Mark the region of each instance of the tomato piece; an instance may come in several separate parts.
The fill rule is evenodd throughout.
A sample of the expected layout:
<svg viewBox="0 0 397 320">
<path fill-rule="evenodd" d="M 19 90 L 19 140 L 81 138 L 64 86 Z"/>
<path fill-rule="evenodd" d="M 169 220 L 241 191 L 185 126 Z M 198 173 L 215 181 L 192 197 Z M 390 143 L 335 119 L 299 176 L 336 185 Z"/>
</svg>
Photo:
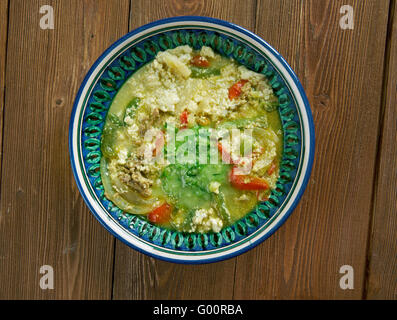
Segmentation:
<svg viewBox="0 0 397 320">
<path fill-rule="evenodd" d="M 153 154 L 151 154 L 155 157 L 157 157 L 157 155 L 159 155 L 165 144 L 165 137 L 163 132 L 159 132 L 161 133 L 156 137 L 155 144 L 155 148 L 153 150 Z"/>
<path fill-rule="evenodd" d="M 218 142 L 217 147 L 218 147 L 218 151 L 221 153 L 222 159 L 223 162 L 229 164 L 236 164 L 240 162 L 242 160 L 238 157 L 234 161 L 230 153 L 224 148 L 220 142 Z"/>
<path fill-rule="evenodd" d="M 185 110 L 181 113 L 180 118 L 180 120 L 183 128 L 186 128 L 188 123 L 188 115 L 189 115 L 187 110 Z"/>
<path fill-rule="evenodd" d="M 202 56 L 198 55 L 192 58 L 190 62 L 191 62 L 192 65 L 199 67 L 206 68 L 210 66 L 210 64 L 208 60 Z"/>
<path fill-rule="evenodd" d="M 155 223 L 160 223 L 160 224 L 168 222 L 170 218 L 172 211 L 172 207 L 168 203 L 164 203 L 164 204 L 156 208 L 149 213 L 148 216 L 149 221 Z"/>
<path fill-rule="evenodd" d="M 275 172 L 276 168 L 276 165 L 273 161 L 267 171 L 268 175 L 270 175 Z"/>
<path fill-rule="evenodd" d="M 268 184 L 264 179 L 256 177 L 254 177 L 246 175 L 237 175 L 235 172 L 236 167 L 233 167 L 231 171 L 229 176 L 229 180 L 232 186 L 238 189 L 243 190 L 265 190 L 269 189 L 269 185 Z"/>
<path fill-rule="evenodd" d="M 229 95 L 228 95 L 230 100 L 236 98 L 241 95 L 242 91 L 242 87 L 249 81 L 243 79 L 234 84 L 229 88 Z"/>
<path fill-rule="evenodd" d="M 222 158 L 222 160 L 224 163 L 228 163 L 228 164 L 232 163 L 232 160 L 230 155 L 225 149 L 219 141 L 217 145 L 218 146 L 218 150 L 221 154 Z"/>
</svg>

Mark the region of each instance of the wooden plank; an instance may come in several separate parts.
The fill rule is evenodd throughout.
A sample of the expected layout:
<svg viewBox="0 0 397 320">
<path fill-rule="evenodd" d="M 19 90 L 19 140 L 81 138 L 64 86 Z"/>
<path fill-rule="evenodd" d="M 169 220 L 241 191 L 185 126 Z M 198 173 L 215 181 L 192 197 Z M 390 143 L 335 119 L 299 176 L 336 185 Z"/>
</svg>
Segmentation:
<svg viewBox="0 0 397 320">
<path fill-rule="evenodd" d="M 365 270 L 366 249 L 372 194 L 380 108 L 385 40 L 389 1 L 347 1 L 354 9 L 354 30 L 342 30 L 339 25 L 341 6 L 346 4 L 345 0 L 320 1 L 260 0 L 258 4 L 256 32 L 277 49 L 288 61 L 301 79 L 312 107 L 316 130 L 316 154 L 311 180 L 299 205 L 285 225 L 263 244 L 236 259 L 235 299 L 362 299 Z M 340 276 L 339 271 L 342 265 L 351 265 L 354 269 L 354 290 L 342 290 L 339 285 Z"/>
<path fill-rule="evenodd" d="M 369 250 L 369 264 L 367 290 L 365 298 L 372 299 L 397 299 L 397 214 L 397 205 L 396 201 L 397 197 L 397 156 L 396 152 L 397 132 L 397 41 L 397 8 L 396 3 L 394 0 L 390 10 L 387 59 L 385 75 L 384 107 L 383 124 L 377 166 L 378 171 L 376 178 L 373 216 L 371 232 L 371 240 Z"/>
<path fill-rule="evenodd" d="M 101 52 L 128 30 L 128 17 L 129 1 L 121 0 L 115 5 L 113 1 L 101 0 L 80 1 L 76 0 L 51 1 L 31 0 L 12 0 L 10 4 L 10 20 L 6 77 L 7 81 L 4 129 L 4 147 L 0 224 L 0 298 L 5 299 L 75 299 L 84 298 L 107 299 L 111 297 L 114 239 L 95 219 L 83 202 L 73 178 L 68 154 L 68 128 L 73 101 L 81 82 L 88 69 Z M 39 26 L 39 7 L 44 4 L 53 6 L 55 14 L 55 30 L 41 30 Z M 39 271 L 42 265 L 51 265 L 54 271 L 54 290 L 42 290 L 39 285 L 41 275 Z"/>
<path fill-rule="evenodd" d="M 1 178 L 2 155 L 2 146 L 3 116 L 4 102 L 5 80 L 5 73 L 6 53 L 7 39 L 8 17 L 8 0 L 2 0 L 0 3 L 0 176 Z"/>
<path fill-rule="evenodd" d="M 114 285 L 114 299 L 223 299 L 232 298 L 233 290 L 235 259 L 210 265 L 190 266 L 169 263 L 150 258 L 131 249 L 117 240 L 116 247 Z M 255 13 L 255 1 L 246 1 L 242 2 L 232 1 L 157 1 L 153 0 L 147 1 L 141 1 L 132 0 L 131 5 L 131 11 L 130 28 L 133 29 L 148 22 L 167 17 L 182 15 L 205 15 L 231 21 L 253 30 Z"/>
</svg>

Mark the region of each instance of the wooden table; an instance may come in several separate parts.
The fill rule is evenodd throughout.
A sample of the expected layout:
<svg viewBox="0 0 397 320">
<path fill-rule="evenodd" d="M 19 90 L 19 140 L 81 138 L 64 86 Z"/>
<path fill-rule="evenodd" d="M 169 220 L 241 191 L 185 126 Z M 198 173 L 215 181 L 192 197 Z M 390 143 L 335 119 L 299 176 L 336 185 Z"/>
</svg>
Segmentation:
<svg viewBox="0 0 397 320">
<path fill-rule="evenodd" d="M 0 299 L 189 299 L 397 299 L 397 149 L 397 25 L 395 0 L 278 0 L 212 1 L 100 0 L 0 0 L 0 111 L 1 183 L 0 240 Z M 68 125 L 74 98 L 85 74 L 96 59 L 110 44 L 129 31 L 150 21 L 177 15 L 206 15 L 234 22 L 260 35 L 282 54 L 299 76 L 309 98 L 316 128 L 316 156 L 311 179 L 302 200 L 290 218 L 273 236 L 251 251 L 231 260 L 208 265 L 188 266 L 169 263 L 150 258 L 131 249 L 110 235 L 90 213 L 78 191 L 72 175 L 68 150 Z M 39 8 L 46 3 L 54 8 L 55 21 L 54 30 L 41 30 Z M 41 265 L 53 266 L 55 283 L 53 290 L 42 290 L 39 286 Z M 354 289 L 340 289 L 340 267 L 348 264 L 354 269 Z M 339 22 L 342 16 L 340 9 L 345 4 L 352 5 L 355 29 L 341 29 Z"/>
</svg>

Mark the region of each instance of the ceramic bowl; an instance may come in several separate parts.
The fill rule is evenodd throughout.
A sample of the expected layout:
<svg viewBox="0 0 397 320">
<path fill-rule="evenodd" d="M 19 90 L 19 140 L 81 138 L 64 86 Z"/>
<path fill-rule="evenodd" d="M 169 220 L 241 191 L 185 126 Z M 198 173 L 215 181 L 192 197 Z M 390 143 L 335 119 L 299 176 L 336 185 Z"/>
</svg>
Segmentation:
<svg viewBox="0 0 397 320">
<path fill-rule="evenodd" d="M 295 208 L 303 193 L 310 175 L 314 154 L 314 128 L 310 107 L 304 91 L 296 75 L 280 54 L 262 39 L 246 29 L 225 21 L 204 17 L 185 16 L 160 20 L 141 27 L 129 33 L 116 42 L 101 55 L 89 71 L 79 89 L 74 105 L 70 121 L 69 144 L 71 163 L 77 185 L 88 207 L 101 224 L 113 235 L 133 248 L 150 256 L 169 261 L 181 263 L 208 263 L 226 259 L 240 254 L 256 246 L 275 232 L 283 223 Z M 233 58 L 250 69 L 265 75 L 269 81 L 280 104 L 279 111 L 284 132 L 283 154 L 277 186 L 267 201 L 259 203 L 251 212 L 231 226 L 225 228 L 218 233 L 198 234 L 186 234 L 155 226 L 139 216 L 125 213 L 105 198 L 100 172 L 100 148 L 102 131 L 107 112 L 114 97 L 125 81 L 140 67 L 154 59 L 156 52 L 187 44 L 197 49 L 204 45 L 212 47 L 219 54 Z"/>
</svg>

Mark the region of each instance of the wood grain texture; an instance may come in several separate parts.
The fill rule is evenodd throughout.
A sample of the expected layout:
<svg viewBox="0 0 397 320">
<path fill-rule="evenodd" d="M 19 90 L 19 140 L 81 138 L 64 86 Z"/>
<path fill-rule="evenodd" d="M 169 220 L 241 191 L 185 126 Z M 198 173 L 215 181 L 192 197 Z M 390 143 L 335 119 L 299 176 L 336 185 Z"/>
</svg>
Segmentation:
<svg viewBox="0 0 397 320">
<path fill-rule="evenodd" d="M 8 0 L 0 0 L 0 175 L 1 177 L 2 157 L 2 148 L 3 116 L 4 102 L 5 80 L 5 74 L 6 52 L 7 41 L 8 17 Z"/>
<path fill-rule="evenodd" d="M 0 240 L 0 299 L 72 299 L 86 298 L 107 299 L 111 297 L 114 238 L 97 222 L 84 203 L 79 193 L 71 172 L 68 149 L 68 126 L 74 98 L 85 74 L 98 56 L 113 42 L 128 30 L 128 1 L 121 0 L 116 3 L 105 0 L 97 1 L 69 0 L 65 1 L 13 0 L 10 4 L 10 20 L 8 38 L 6 102 L 5 106 L 3 167 L 1 185 Z M 39 26 L 40 15 L 39 8 L 45 4 L 53 6 L 55 14 L 55 30 L 41 30 Z M 51 265 L 54 269 L 54 290 L 41 290 L 39 284 L 41 275 L 39 271 L 42 265 Z"/>
<path fill-rule="evenodd" d="M 286 59 L 297 73 L 309 98 L 314 118 L 316 133 L 316 150 L 315 161 L 310 182 L 300 203 L 286 223 L 270 238 L 258 247 L 237 258 L 234 298 L 239 299 L 362 299 L 368 232 L 370 216 L 381 97 L 384 53 L 389 1 L 320 1 L 260 0 L 258 4 L 256 32 L 277 49 Z M 354 269 L 354 290 L 342 290 L 339 285 L 339 270 L 342 265 L 351 265 Z M 341 5 L 350 4 L 354 10 L 354 30 L 342 30 L 339 25 Z"/>
<path fill-rule="evenodd" d="M 231 299 L 233 295 L 233 289 L 235 266 L 235 259 L 223 262 L 207 265 L 194 266 L 180 265 L 164 262 L 150 258 L 131 249 L 117 240 L 116 248 L 114 284 L 114 299 Z M 255 1 L 168 1 L 157 1 L 131 0 L 131 9 L 130 30 L 155 20 L 167 17 L 182 15 L 204 15 L 228 20 L 253 30 L 255 18 Z"/>
<path fill-rule="evenodd" d="M 0 150 L 3 161 L 0 169 L 0 299 L 231 299 L 361 299 L 397 299 L 397 240 L 396 236 L 397 188 L 397 39 L 396 0 L 253 0 L 247 1 L 161 0 L 0 0 Z M 177 265 L 150 258 L 131 249 L 112 237 L 94 218 L 82 200 L 72 176 L 68 152 L 68 127 L 73 101 L 83 77 L 98 56 L 114 41 L 130 30 L 157 19 L 179 15 L 206 15 L 234 22 L 259 34 L 283 55 L 298 75 L 311 103 L 316 129 L 316 156 L 311 179 L 302 200 L 290 218 L 274 235 L 256 248 L 237 258 L 214 264 L 197 266 Z M 46 4 L 53 5 L 55 12 L 55 30 L 41 30 L 39 8 Z M 354 290 L 341 290 L 339 286 L 339 268 L 346 263 L 354 267 Z M 354 30 L 343 30 L 339 28 L 340 7 L 346 3 L 354 7 Z M 54 267 L 55 290 L 41 290 L 39 268 L 46 264 Z M 389 29 L 386 33 L 389 13 Z"/>
<path fill-rule="evenodd" d="M 390 12 L 389 35 L 384 87 L 384 102 L 383 125 L 381 135 L 379 150 L 377 167 L 378 171 L 376 176 L 373 217 L 371 232 L 371 238 L 369 252 L 369 262 L 367 290 L 365 298 L 372 299 L 397 299 L 397 201 L 397 154 L 396 150 L 397 140 L 397 19 L 396 2 L 393 0 Z"/>
</svg>

